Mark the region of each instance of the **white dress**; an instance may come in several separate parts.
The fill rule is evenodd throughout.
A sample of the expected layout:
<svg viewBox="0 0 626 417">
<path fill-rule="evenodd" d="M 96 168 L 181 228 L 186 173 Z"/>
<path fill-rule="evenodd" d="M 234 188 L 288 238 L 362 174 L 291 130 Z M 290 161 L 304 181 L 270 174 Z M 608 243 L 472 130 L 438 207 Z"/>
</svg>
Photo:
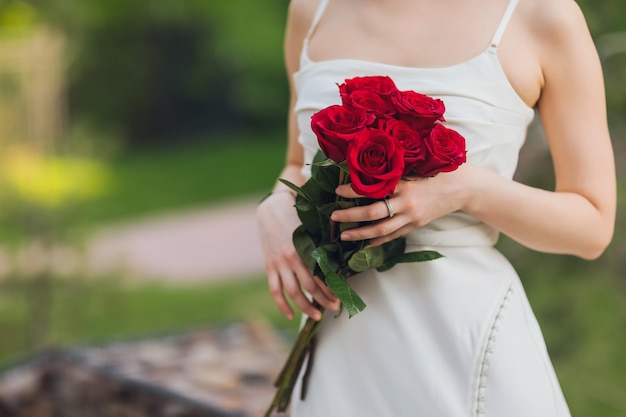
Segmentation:
<svg viewBox="0 0 626 417">
<path fill-rule="evenodd" d="M 398 265 L 388 272 L 371 271 L 351 278 L 351 284 L 368 307 L 350 320 L 345 312 L 338 317 L 326 313 L 320 331 L 306 399 L 299 400 L 300 387 L 296 386 L 292 400 L 291 417 L 565 417 L 570 415 L 550 361 L 541 332 L 516 273 L 510 264 L 494 247 L 498 232 L 465 213 L 457 211 L 407 235 L 408 250 L 435 249 L 446 257 L 435 261 Z M 512 178 L 533 112 L 518 96 L 505 76 L 496 53 L 499 42 L 518 1 L 512 0 L 490 44 L 482 53 L 463 63 L 443 68 L 411 68 L 347 59 L 314 62 L 307 56 L 308 36 L 303 47 L 300 70 L 294 75 L 297 94 L 296 111 L 307 164 L 319 148 L 310 127 L 310 116 L 326 106 L 340 103 L 337 84 L 355 76 L 389 75 L 401 90 L 413 90 L 439 98 L 445 102 L 447 126 L 460 132 L 467 139 L 468 163 L 489 169 L 506 178 Z M 310 35 L 322 16 L 328 0 L 322 0 L 311 29 Z M 303 174 L 310 174 L 305 164 Z"/>
</svg>

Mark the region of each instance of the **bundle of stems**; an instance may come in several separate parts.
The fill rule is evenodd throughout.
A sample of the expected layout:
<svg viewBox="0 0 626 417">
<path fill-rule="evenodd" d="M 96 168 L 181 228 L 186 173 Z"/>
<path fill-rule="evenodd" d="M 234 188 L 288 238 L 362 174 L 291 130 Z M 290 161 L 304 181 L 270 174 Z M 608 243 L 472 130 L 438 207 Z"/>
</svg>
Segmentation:
<svg viewBox="0 0 626 417">
<path fill-rule="evenodd" d="M 308 379 L 308 374 L 312 368 L 315 346 L 315 335 L 322 320 L 316 321 L 309 317 L 300 331 L 296 341 L 281 371 L 273 384 L 278 389 L 264 417 L 270 417 L 274 411 L 285 412 L 288 408 L 295 384 L 305 361 L 308 357 L 306 372 L 302 384 L 301 400 L 306 396 L 306 387 Z M 324 308 L 314 301 L 313 303 L 324 315 Z"/>
</svg>

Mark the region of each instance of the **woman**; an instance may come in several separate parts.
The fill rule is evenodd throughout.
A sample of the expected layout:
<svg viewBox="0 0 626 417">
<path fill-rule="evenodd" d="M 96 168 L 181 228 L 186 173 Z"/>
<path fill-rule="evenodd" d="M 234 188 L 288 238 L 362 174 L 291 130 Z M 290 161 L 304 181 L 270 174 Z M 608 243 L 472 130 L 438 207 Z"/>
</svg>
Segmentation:
<svg viewBox="0 0 626 417">
<path fill-rule="evenodd" d="M 393 417 L 412 416 L 451 417 L 455 416 L 532 417 L 570 416 L 538 328 L 518 277 L 510 265 L 493 247 L 500 231 L 533 250 L 597 259 L 612 239 L 616 203 L 614 163 L 606 119 L 603 81 L 599 60 L 581 12 L 573 0 L 291 0 L 284 53 L 292 92 L 289 116 L 289 140 L 286 165 L 280 177 L 301 185 L 309 174 L 308 166 L 318 146 L 310 127 L 310 115 L 329 105 L 340 103 L 336 85 L 354 76 L 382 75 L 391 77 L 401 90 L 414 90 L 443 100 L 446 106 L 446 125 L 460 132 L 467 140 L 468 162 L 456 171 L 417 181 L 401 181 L 389 199 L 390 209 L 384 202 L 333 212 L 333 220 L 340 222 L 376 221 L 374 225 L 343 232 L 342 240 L 370 239 L 374 246 L 404 235 L 412 251 L 431 247 L 446 257 L 426 263 L 398 265 L 386 273 L 367 272 L 351 279 L 351 284 L 369 308 L 348 321 L 346 313 L 324 315 L 305 401 L 294 395 L 291 416 Z M 340 303 L 317 277 L 313 277 L 298 257 L 291 242 L 291 232 L 299 225 L 290 191 L 278 182 L 272 195 L 257 208 L 271 294 L 281 311 L 289 318 L 295 316 L 288 299 L 307 316 L 322 319 L 306 293 L 327 309 L 338 309 Z M 512 181 L 520 148 L 536 109 L 550 144 L 556 178 L 554 192 L 534 188 Z M 357 198 L 348 184 L 336 190 L 342 197 Z"/>
</svg>

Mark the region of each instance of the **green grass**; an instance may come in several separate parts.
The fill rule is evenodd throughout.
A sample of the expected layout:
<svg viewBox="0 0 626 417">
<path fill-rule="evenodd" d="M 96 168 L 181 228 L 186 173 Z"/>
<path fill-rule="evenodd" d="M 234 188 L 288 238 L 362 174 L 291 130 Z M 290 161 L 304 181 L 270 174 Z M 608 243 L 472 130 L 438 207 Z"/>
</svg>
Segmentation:
<svg viewBox="0 0 626 417">
<path fill-rule="evenodd" d="M 253 318 L 267 320 L 278 328 L 295 330 L 297 323 L 283 318 L 269 295 L 264 276 L 234 282 L 177 286 L 125 283 L 114 280 L 82 281 L 56 281 L 52 288 L 52 301 L 48 316 L 49 324 L 46 346 L 65 346 L 74 344 L 99 342 L 173 332 L 204 326 L 216 325 Z M 29 354 L 30 332 L 35 324 L 28 318 L 29 305 L 25 296 L 28 286 L 21 282 L 5 282 L 0 287 L 0 364 Z"/>
<path fill-rule="evenodd" d="M 187 140 L 176 146 L 162 146 L 124 154 L 104 162 L 108 175 L 105 191 L 97 197 L 50 217 L 56 224 L 56 235 L 62 235 L 69 231 L 73 237 L 87 234 L 95 227 L 109 223 L 121 222 L 149 215 L 207 205 L 239 198 L 260 198 L 272 188 L 284 164 L 285 142 L 284 133 L 260 133 L 238 132 L 220 134 L 204 140 Z M 12 244 L 19 242 L 25 225 L 32 224 L 32 220 L 0 217 L 0 243 L 5 242 Z"/>
<path fill-rule="evenodd" d="M 225 134 L 200 142 L 187 143 L 177 147 L 163 148 L 132 153 L 111 161 L 110 167 L 111 175 L 109 190 L 105 195 L 91 201 L 82 208 L 77 219 L 89 225 L 127 219 L 148 214 L 217 202 L 244 195 L 261 195 L 272 187 L 284 162 L 285 144 L 284 133 L 251 134 L 245 133 Z"/>
</svg>

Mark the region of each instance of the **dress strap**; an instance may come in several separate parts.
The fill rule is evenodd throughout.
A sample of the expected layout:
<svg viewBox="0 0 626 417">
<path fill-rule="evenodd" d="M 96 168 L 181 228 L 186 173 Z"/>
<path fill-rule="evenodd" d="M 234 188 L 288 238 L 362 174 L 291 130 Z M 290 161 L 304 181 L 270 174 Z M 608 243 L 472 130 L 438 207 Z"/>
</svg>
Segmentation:
<svg viewBox="0 0 626 417">
<path fill-rule="evenodd" d="M 329 3 L 329 0 L 320 0 L 318 7 L 313 18 L 313 20 L 310 28 L 306 36 L 305 41 L 307 43 L 309 39 L 312 35 L 319 23 L 328 3 Z"/>
<path fill-rule="evenodd" d="M 510 0 L 498 27 L 492 39 L 491 44 L 492 47 L 496 48 L 499 44 L 504 33 L 513 14 L 518 3 L 518 0 Z"/>
</svg>

